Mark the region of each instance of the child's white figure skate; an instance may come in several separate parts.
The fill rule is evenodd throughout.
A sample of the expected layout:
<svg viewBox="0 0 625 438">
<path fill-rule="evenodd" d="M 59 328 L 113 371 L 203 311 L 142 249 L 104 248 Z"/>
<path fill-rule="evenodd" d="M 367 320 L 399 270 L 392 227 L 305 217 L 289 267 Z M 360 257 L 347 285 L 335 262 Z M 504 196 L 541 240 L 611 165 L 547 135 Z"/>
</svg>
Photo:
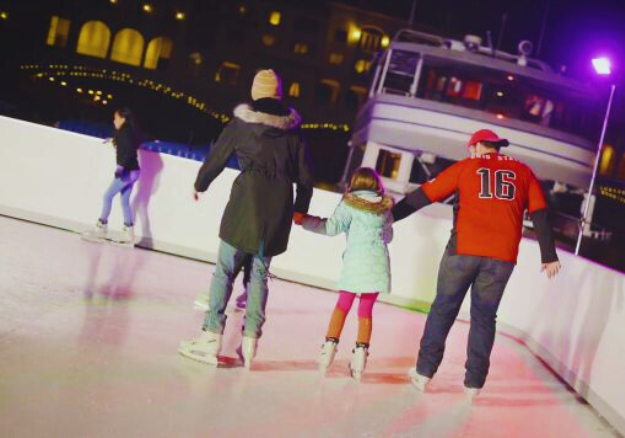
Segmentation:
<svg viewBox="0 0 625 438">
<path fill-rule="evenodd" d="M 102 223 L 102 221 L 98 220 L 92 229 L 89 230 L 82 233 L 81 234 L 82 239 L 92 242 L 103 242 L 107 240 L 108 228 L 107 224 Z"/>
<path fill-rule="evenodd" d="M 368 352 L 368 346 L 364 344 L 357 343 L 353 351 L 353 355 L 351 361 L 349 365 L 351 376 L 359 382 L 365 369 L 367 360 Z"/>
<path fill-rule="evenodd" d="M 476 388 L 466 387 L 465 385 L 464 391 L 467 398 L 470 403 L 472 403 L 475 398 L 478 397 L 481 392 L 481 388 Z"/>
<path fill-rule="evenodd" d="M 124 225 L 122 231 L 120 239 L 113 242 L 118 245 L 128 247 L 134 247 L 135 243 L 134 227 L 130 226 Z"/>
<path fill-rule="evenodd" d="M 222 343 L 222 335 L 210 332 L 211 331 L 203 331 L 199 338 L 192 340 L 182 341 L 178 350 L 179 353 L 183 356 L 202 363 L 213 365 L 218 365 L 218 356 L 221 351 Z"/>
<path fill-rule="evenodd" d="M 412 384 L 418 391 L 422 392 L 426 392 L 427 387 L 431 379 L 425 376 L 418 373 L 415 368 L 410 368 L 408 374 Z"/>
<path fill-rule="evenodd" d="M 321 350 L 317 361 L 319 366 L 319 371 L 323 374 L 325 374 L 328 368 L 332 365 L 337 349 L 338 340 L 330 339 L 325 341 L 321 348 Z"/>
<path fill-rule="evenodd" d="M 198 310 L 207 311 L 209 310 L 209 302 L 210 296 L 208 292 L 200 292 L 195 299 L 194 304 L 194 308 Z"/>
<path fill-rule="evenodd" d="M 252 362 L 256 355 L 258 343 L 258 339 L 250 337 L 244 336 L 242 340 L 241 346 L 237 349 L 237 353 L 243 362 L 246 369 L 250 371 Z"/>
</svg>

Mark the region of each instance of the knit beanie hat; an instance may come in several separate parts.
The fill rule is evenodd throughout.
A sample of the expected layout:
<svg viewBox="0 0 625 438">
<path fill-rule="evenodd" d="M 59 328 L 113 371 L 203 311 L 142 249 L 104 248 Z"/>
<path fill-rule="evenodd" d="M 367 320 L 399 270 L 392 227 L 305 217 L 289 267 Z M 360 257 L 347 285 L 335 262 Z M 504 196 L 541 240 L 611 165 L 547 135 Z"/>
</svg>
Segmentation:
<svg viewBox="0 0 625 438">
<path fill-rule="evenodd" d="M 252 100 L 257 100 L 263 98 L 272 98 L 280 100 L 282 97 L 282 92 L 281 81 L 277 74 L 272 69 L 262 70 L 255 75 L 251 91 Z"/>
</svg>

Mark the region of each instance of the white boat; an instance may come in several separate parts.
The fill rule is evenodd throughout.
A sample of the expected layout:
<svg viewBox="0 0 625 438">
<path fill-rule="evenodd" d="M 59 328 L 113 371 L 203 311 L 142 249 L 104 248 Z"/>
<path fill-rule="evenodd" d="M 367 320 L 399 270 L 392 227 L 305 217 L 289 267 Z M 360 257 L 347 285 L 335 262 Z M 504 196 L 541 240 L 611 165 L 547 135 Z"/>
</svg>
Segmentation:
<svg viewBox="0 0 625 438">
<path fill-rule="evenodd" d="M 377 168 L 390 191 L 400 194 L 406 193 L 450 164 L 467 156 L 466 143 L 472 132 L 487 127 L 511 142 L 505 153 L 527 163 L 541 179 L 585 189 L 590 181 L 598 131 L 598 96 L 595 90 L 586 84 L 555 72 L 543 62 L 528 58 L 530 42 L 524 41 L 519 46 L 520 54 L 513 55 L 482 46 L 479 37 L 467 36 L 463 42 L 403 29 L 394 38 L 388 49 L 372 65 L 373 76 L 368 100 L 359 112 L 354 126 L 349 155 L 343 178 L 343 183 L 354 168 L 362 165 Z"/>
</svg>

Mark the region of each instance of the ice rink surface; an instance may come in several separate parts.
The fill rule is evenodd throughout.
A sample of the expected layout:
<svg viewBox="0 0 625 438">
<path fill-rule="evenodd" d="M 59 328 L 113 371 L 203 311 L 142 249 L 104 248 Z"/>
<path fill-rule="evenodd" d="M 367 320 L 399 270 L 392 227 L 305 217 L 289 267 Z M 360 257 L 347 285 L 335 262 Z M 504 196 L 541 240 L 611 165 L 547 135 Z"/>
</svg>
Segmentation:
<svg viewBox="0 0 625 438">
<path fill-rule="evenodd" d="M 350 379 L 347 366 L 355 337 L 356 313 L 350 314 L 334 366 L 324 378 L 318 374 L 315 361 L 337 294 L 275 279 L 270 282 L 268 320 L 253 369 L 247 373 L 237 362 L 235 350 L 239 342 L 243 312 L 231 311 L 225 336 L 223 366 L 215 368 L 190 361 L 176 354 L 180 340 L 198 336 L 203 314 L 192 309 L 196 293 L 208 290 L 213 265 L 150 251 L 82 241 L 77 234 L 0 216 L 0 437 L 174 437 L 343 437 L 405 436 L 410 437 L 587 437 L 620 436 L 520 343 L 499 333 L 492 357 L 491 375 L 481 396 L 471 405 L 465 401 L 462 385 L 468 325 L 456 322 L 448 341 L 446 357 L 427 394 L 419 394 L 408 382 L 407 371 L 414 363 L 426 315 L 383 304 L 375 305 L 373 335 L 368 366 L 360 384 Z M 242 290 L 238 281 L 233 297 Z"/>
</svg>

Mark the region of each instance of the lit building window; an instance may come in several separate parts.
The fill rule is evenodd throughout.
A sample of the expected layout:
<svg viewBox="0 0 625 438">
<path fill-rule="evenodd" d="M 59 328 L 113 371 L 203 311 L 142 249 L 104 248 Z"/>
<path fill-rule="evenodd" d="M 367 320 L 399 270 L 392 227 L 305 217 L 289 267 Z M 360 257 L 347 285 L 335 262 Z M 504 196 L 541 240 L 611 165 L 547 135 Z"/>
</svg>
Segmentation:
<svg viewBox="0 0 625 438">
<path fill-rule="evenodd" d="M 69 20 L 53 16 L 51 20 L 50 26 L 47 39 L 47 45 L 57 47 L 66 47 L 69 34 L 70 24 Z"/>
<path fill-rule="evenodd" d="M 144 63 L 144 67 L 148 69 L 158 69 L 160 70 L 166 68 L 172 55 L 173 47 L 172 41 L 168 38 L 163 37 L 159 37 L 152 40 L 148 45 Z"/>
<path fill-rule="evenodd" d="M 103 22 L 97 21 L 91 21 L 84 24 L 81 29 L 79 36 L 76 53 L 102 58 L 106 58 L 110 42 L 111 34 L 110 30 Z"/>
<path fill-rule="evenodd" d="M 144 40 L 143 36 L 137 31 L 133 29 L 127 28 L 117 33 L 114 40 L 111 55 L 111 60 L 126 64 L 137 66 L 140 66 L 143 54 Z"/>
<path fill-rule="evenodd" d="M 149 13 L 153 12 L 153 8 L 151 4 L 145 3 L 142 8 L 144 12 Z"/>
<path fill-rule="evenodd" d="M 215 81 L 221 83 L 232 86 L 236 85 L 240 71 L 240 65 L 226 61 L 222 63 L 215 76 Z"/>
<path fill-rule="evenodd" d="M 177 12 L 176 12 L 175 16 L 176 20 L 183 21 L 181 20 L 185 20 L 186 16 L 187 15 L 183 12 L 179 12 L 181 11 Z"/>
<path fill-rule="evenodd" d="M 360 74 L 365 73 L 369 68 L 371 63 L 369 60 L 361 59 L 355 63 L 355 70 Z"/>
<path fill-rule="evenodd" d="M 366 100 L 367 90 L 366 88 L 358 86 L 352 86 L 347 92 L 345 98 L 345 102 L 346 106 L 353 110 L 358 109 L 364 102 Z"/>
<path fill-rule="evenodd" d="M 245 5 L 241 5 L 238 10 L 241 15 L 245 15 L 247 13 L 247 9 Z"/>
<path fill-rule="evenodd" d="M 343 54 L 335 53 L 331 53 L 329 59 L 330 64 L 337 65 L 343 64 L 344 56 Z"/>
<path fill-rule="evenodd" d="M 202 64 L 203 60 L 201 53 L 197 52 L 193 52 L 195 53 L 191 53 L 189 56 L 192 61 L 194 65 L 198 66 Z"/>
<path fill-rule="evenodd" d="M 308 44 L 304 43 L 295 43 L 293 51 L 297 54 L 307 54 L 309 50 L 309 48 Z"/>
<path fill-rule="evenodd" d="M 262 41 L 265 46 L 271 47 L 275 44 L 276 40 L 276 36 L 274 35 L 268 34 L 264 34 L 262 38 Z"/>
<path fill-rule="evenodd" d="M 368 26 L 362 28 L 360 38 L 360 47 L 364 52 L 371 53 L 375 53 L 379 48 L 381 44 L 383 37 L 383 32 L 379 29 L 375 27 Z"/>
<path fill-rule="evenodd" d="M 298 82 L 294 82 L 290 85 L 289 90 L 289 96 L 294 97 L 299 97 L 300 95 L 300 85 Z"/>
<path fill-rule="evenodd" d="M 602 152 L 600 162 L 599 171 L 600 175 L 605 176 L 611 176 L 614 171 L 616 158 L 614 148 L 609 145 L 605 145 Z"/>
<path fill-rule="evenodd" d="M 278 26 L 280 24 L 281 20 L 281 13 L 278 11 L 272 11 L 269 18 L 269 23 L 274 26 Z"/>
<path fill-rule="evenodd" d="M 110 0 L 110 3 L 113 4 L 117 4 L 118 0 Z"/>
<path fill-rule="evenodd" d="M 9 17 L 8 13 L 5 11 L 1 11 L 0 14 L 0 19 L 5 20 L 7 20 Z"/>
<path fill-rule="evenodd" d="M 329 79 L 322 79 L 319 84 L 316 92 L 317 102 L 321 104 L 332 104 L 336 103 L 340 90 L 340 85 L 337 80 Z"/>
</svg>

